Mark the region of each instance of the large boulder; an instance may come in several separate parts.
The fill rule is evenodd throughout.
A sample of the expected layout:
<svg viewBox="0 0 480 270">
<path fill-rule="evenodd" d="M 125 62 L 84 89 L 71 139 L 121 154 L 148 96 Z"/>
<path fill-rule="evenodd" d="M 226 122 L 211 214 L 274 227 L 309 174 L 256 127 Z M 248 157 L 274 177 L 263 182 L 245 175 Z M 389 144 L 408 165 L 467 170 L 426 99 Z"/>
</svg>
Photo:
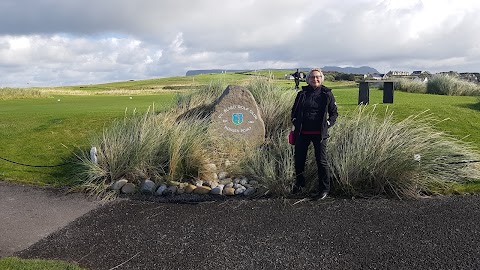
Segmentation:
<svg viewBox="0 0 480 270">
<path fill-rule="evenodd" d="M 249 143 L 258 144 L 263 143 L 265 139 L 265 125 L 260 113 L 258 105 L 250 91 L 244 87 L 233 85 L 229 85 L 215 103 L 212 118 L 212 127 L 215 133 L 223 135 L 228 138 L 234 138 L 243 139 Z"/>
</svg>

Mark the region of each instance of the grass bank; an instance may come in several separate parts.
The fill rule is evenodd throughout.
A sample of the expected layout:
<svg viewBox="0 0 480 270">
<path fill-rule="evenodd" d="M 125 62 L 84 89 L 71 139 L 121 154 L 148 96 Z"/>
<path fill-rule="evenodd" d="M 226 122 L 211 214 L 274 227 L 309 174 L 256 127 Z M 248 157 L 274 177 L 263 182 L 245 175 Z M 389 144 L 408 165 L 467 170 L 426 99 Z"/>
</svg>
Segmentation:
<svg viewBox="0 0 480 270">
<path fill-rule="evenodd" d="M 29 259 L 22 259 L 14 257 L 7 257 L 5 258 L 0 258 L 0 269 L 9 270 L 37 270 L 41 269 L 56 270 L 83 270 L 85 269 L 74 264 L 70 264 L 62 261 L 54 260 Z"/>
</svg>

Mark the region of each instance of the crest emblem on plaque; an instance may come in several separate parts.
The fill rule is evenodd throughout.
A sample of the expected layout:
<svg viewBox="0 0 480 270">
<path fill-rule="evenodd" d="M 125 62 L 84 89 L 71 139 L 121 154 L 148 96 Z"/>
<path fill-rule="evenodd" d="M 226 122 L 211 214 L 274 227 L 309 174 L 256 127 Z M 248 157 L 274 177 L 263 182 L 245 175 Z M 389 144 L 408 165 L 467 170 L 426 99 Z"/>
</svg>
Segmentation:
<svg viewBox="0 0 480 270">
<path fill-rule="evenodd" d="M 232 120 L 233 124 L 238 125 L 242 123 L 243 121 L 243 113 L 232 113 Z"/>
</svg>

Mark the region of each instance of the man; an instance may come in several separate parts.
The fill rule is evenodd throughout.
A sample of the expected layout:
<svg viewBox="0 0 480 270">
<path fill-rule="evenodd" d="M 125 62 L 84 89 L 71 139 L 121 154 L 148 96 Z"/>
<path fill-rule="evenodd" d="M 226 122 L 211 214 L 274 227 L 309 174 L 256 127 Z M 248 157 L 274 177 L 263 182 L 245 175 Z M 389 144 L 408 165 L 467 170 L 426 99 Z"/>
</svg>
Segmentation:
<svg viewBox="0 0 480 270">
<path fill-rule="evenodd" d="M 299 89 L 299 84 L 301 75 L 299 71 L 299 69 L 297 69 L 295 73 L 292 74 L 294 78 L 295 84 L 295 89 Z"/>
</svg>

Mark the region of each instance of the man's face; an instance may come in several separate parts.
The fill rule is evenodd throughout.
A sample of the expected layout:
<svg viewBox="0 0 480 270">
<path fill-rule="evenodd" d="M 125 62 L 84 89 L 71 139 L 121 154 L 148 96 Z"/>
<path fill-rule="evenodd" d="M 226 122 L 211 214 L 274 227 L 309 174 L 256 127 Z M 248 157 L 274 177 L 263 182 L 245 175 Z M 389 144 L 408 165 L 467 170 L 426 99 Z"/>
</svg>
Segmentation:
<svg viewBox="0 0 480 270">
<path fill-rule="evenodd" d="M 309 81 L 309 86 L 310 84 L 313 88 L 317 88 L 321 86 L 321 77 L 322 79 L 320 72 L 316 71 L 314 71 L 310 74 Z"/>
</svg>

